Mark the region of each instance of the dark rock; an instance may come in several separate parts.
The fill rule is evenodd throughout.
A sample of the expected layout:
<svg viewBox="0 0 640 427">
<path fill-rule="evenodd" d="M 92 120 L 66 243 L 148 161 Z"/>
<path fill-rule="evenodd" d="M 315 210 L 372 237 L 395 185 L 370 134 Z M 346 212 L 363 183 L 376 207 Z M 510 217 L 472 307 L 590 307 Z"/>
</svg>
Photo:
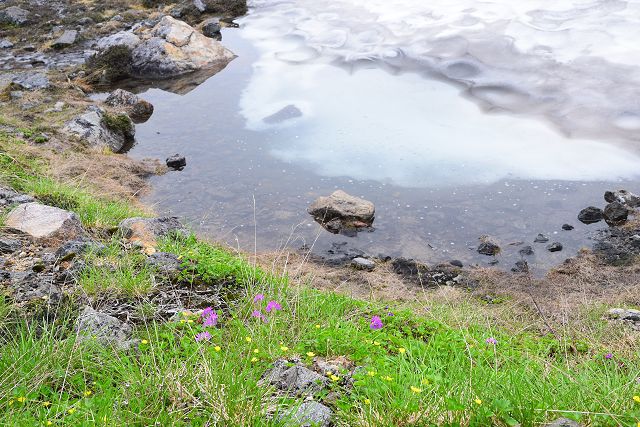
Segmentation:
<svg viewBox="0 0 640 427">
<path fill-rule="evenodd" d="M 44 301 L 57 302 L 61 300 L 62 296 L 62 292 L 58 286 L 54 283 L 54 278 L 52 274 L 40 274 L 36 272 L 20 272 L 11 275 L 11 283 L 12 293 L 11 297 L 15 303 L 22 303 L 34 301 Z"/>
<path fill-rule="evenodd" d="M 206 36 L 212 38 L 217 38 L 220 36 L 221 26 L 218 18 L 209 18 L 202 23 L 202 33 Z"/>
<path fill-rule="evenodd" d="M 174 154 L 166 159 L 166 165 L 170 168 L 176 170 L 183 170 L 186 165 L 186 159 L 185 157 L 178 154 Z"/>
<path fill-rule="evenodd" d="M 354 258 L 363 257 L 367 257 L 364 251 L 351 247 L 348 242 L 333 242 L 330 249 L 318 256 L 317 261 L 327 265 L 336 267 L 350 264 Z M 315 258 L 314 254 L 311 258 Z"/>
<path fill-rule="evenodd" d="M 22 26 L 26 24 L 29 20 L 29 11 L 16 6 L 11 6 L 0 11 L 0 24 L 9 24 L 13 25 Z"/>
<path fill-rule="evenodd" d="M 546 249 L 550 252 L 557 252 L 562 250 L 563 249 L 563 245 L 562 244 L 558 242 L 554 242 L 554 243 L 547 245 Z"/>
<path fill-rule="evenodd" d="M 156 252 L 149 256 L 146 263 L 151 266 L 155 270 L 162 275 L 172 280 L 177 278 L 182 270 L 182 263 L 175 254 L 163 252 Z"/>
<path fill-rule="evenodd" d="M 581 425 L 575 421 L 567 418 L 559 418 L 548 424 L 546 424 L 546 427 L 581 427 Z"/>
<path fill-rule="evenodd" d="M 263 375 L 262 382 L 267 384 L 273 386 L 278 390 L 296 395 L 312 395 L 323 389 L 329 383 L 327 378 L 305 367 L 301 364 L 297 362 L 292 363 L 284 359 L 277 359 L 274 363 L 272 368 Z"/>
<path fill-rule="evenodd" d="M 477 252 L 484 255 L 490 256 L 494 256 L 501 252 L 501 248 L 496 243 L 489 240 L 485 240 L 480 243 L 477 249 Z"/>
<path fill-rule="evenodd" d="M 430 268 L 412 259 L 401 258 L 397 258 L 392 261 L 393 271 L 404 279 L 424 287 L 429 286 L 447 285 L 452 286 L 465 283 L 459 269 L 449 264 L 443 264 Z"/>
<path fill-rule="evenodd" d="M 356 257 L 358 258 L 354 258 L 351 262 L 351 265 L 355 268 L 361 270 L 369 271 L 373 271 L 375 268 L 375 262 L 372 261 L 368 259 L 360 257 Z"/>
<path fill-rule="evenodd" d="M 620 225 L 626 222 L 629 214 L 629 209 L 625 205 L 618 201 L 615 201 L 608 204 L 605 208 L 603 214 L 605 221 L 610 225 Z"/>
<path fill-rule="evenodd" d="M 580 211 L 578 216 L 578 220 L 585 224 L 590 224 L 598 222 L 603 219 L 603 211 L 596 207 L 590 206 Z"/>
<path fill-rule="evenodd" d="M 515 268 L 514 266 L 511 270 L 512 272 L 521 273 L 528 273 L 529 271 L 529 267 L 527 261 L 523 260 L 522 260 L 515 262 Z"/>
<path fill-rule="evenodd" d="M 282 421 L 284 426 L 291 427 L 330 427 L 332 424 L 333 411 L 326 406 L 316 401 L 305 401 L 298 407 L 291 408 L 280 415 L 280 421 Z"/>
<path fill-rule="evenodd" d="M 78 33 L 76 30 L 65 30 L 63 34 L 54 42 L 51 46 L 57 49 L 61 49 L 73 45 L 76 41 Z"/>
<path fill-rule="evenodd" d="M 72 240 L 66 242 L 56 250 L 55 255 L 58 262 L 63 262 L 71 260 L 77 256 L 82 255 L 90 251 L 99 252 L 105 249 L 105 246 L 101 243 L 89 240 Z"/>
<path fill-rule="evenodd" d="M 111 92 L 105 101 L 105 104 L 119 109 L 128 114 L 131 119 L 134 123 L 142 123 L 147 121 L 153 113 L 154 109 L 153 105 L 130 92 L 120 89 L 116 89 L 115 91 Z"/>
<path fill-rule="evenodd" d="M 525 256 L 529 256 L 534 254 L 534 249 L 529 245 L 523 247 L 519 250 L 519 254 Z"/>
<path fill-rule="evenodd" d="M 453 260 L 448 263 L 451 264 L 453 266 L 461 268 L 463 267 L 463 263 L 459 260 Z"/>
<path fill-rule="evenodd" d="M 620 190 L 616 191 L 608 191 L 604 193 L 604 198 L 608 203 L 619 202 L 626 206 L 631 208 L 640 207 L 640 196 L 632 193 L 625 190 Z"/>
<path fill-rule="evenodd" d="M 574 226 L 573 226 L 569 224 L 563 224 L 562 227 L 563 230 L 570 231 L 574 229 Z"/>
<path fill-rule="evenodd" d="M 549 241 L 549 238 L 543 234 L 539 233 L 537 236 L 534 240 L 535 243 L 544 243 Z"/>
<path fill-rule="evenodd" d="M 76 324 L 75 329 L 78 336 L 78 340 L 82 342 L 94 339 L 99 343 L 105 346 L 113 346 L 119 349 L 129 349 L 135 347 L 139 341 L 130 339 L 132 332 L 131 326 L 123 322 L 112 316 L 96 311 L 87 305 L 78 318 Z"/>
<path fill-rule="evenodd" d="M 14 239 L 4 238 L 0 238 L 0 254 L 7 254 L 15 252 L 20 249 L 21 249 L 22 245 L 21 241 Z"/>
<path fill-rule="evenodd" d="M 325 226 L 329 231 L 334 232 L 343 228 L 366 228 L 374 222 L 375 208 L 372 202 L 350 195 L 338 189 L 328 197 L 320 197 L 309 206 L 308 213 L 313 216 L 315 221 Z M 331 228 L 327 228 L 327 224 L 331 224 Z"/>
</svg>

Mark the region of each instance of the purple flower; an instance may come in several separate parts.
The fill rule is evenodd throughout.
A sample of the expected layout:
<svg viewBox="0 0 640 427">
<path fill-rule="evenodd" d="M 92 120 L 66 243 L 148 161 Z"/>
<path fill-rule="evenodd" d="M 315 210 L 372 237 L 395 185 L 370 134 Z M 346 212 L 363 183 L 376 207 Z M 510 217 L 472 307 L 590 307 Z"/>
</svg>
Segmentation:
<svg viewBox="0 0 640 427">
<path fill-rule="evenodd" d="M 281 305 L 277 302 L 272 300 L 273 301 L 269 301 L 265 309 L 266 312 L 268 312 L 280 310 L 282 309 Z"/>
<path fill-rule="evenodd" d="M 210 316 L 215 313 L 212 307 L 206 307 L 202 312 L 201 314 L 202 318 L 205 318 Z"/>
<path fill-rule="evenodd" d="M 216 325 L 218 320 L 218 316 L 216 312 L 211 309 L 211 307 L 209 307 L 202 311 L 203 325 L 206 326 L 214 326 Z"/>
<path fill-rule="evenodd" d="M 209 341 L 211 338 L 211 334 L 208 332 L 206 330 L 195 335 L 195 338 L 196 342 L 203 341 Z"/>
<path fill-rule="evenodd" d="M 265 298 L 263 294 L 256 294 L 254 297 L 254 303 L 264 300 L 264 298 Z"/>
<path fill-rule="evenodd" d="M 390 316 L 394 316 L 394 313 L 390 312 L 388 312 L 387 315 Z"/>
<path fill-rule="evenodd" d="M 613 358 L 613 354 L 612 353 L 609 353 L 605 354 L 604 358 L 607 359 L 611 359 Z"/>
<path fill-rule="evenodd" d="M 495 345 L 497 344 L 497 340 L 493 337 L 490 337 L 486 339 L 486 343 L 489 344 Z"/>
<path fill-rule="evenodd" d="M 267 322 L 268 321 L 266 317 L 264 316 L 260 310 L 254 310 L 251 315 L 251 316 L 262 320 L 265 322 Z"/>
<path fill-rule="evenodd" d="M 378 316 L 373 316 L 371 319 L 369 327 L 371 328 L 369 329 L 376 330 L 380 329 L 383 327 L 383 323 L 380 317 Z"/>
</svg>

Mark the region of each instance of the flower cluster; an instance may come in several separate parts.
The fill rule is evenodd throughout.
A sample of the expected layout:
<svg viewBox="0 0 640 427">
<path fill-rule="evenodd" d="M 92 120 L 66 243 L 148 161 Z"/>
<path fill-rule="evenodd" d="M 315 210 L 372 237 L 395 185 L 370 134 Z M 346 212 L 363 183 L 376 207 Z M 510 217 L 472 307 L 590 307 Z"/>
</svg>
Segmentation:
<svg viewBox="0 0 640 427">
<path fill-rule="evenodd" d="M 202 311 L 201 315 L 202 325 L 205 327 L 216 327 L 218 320 L 218 314 L 214 311 L 212 307 L 207 307 Z M 206 330 L 200 332 L 195 335 L 195 342 L 206 341 L 210 341 L 212 337 L 210 332 Z"/>
<path fill-rule="evenodd" d="M 274 300 L 270 300 L 266 305 L 264 310 L 266 313 L 270 313 L 282 310 L 281 304 Z M 268 320 L 267 316 L 262 312 L 261 308 L 257 308 L 252 311 L 251 316 L 255 318 L 259 319 L 266 323 Z M 256 294 L 253 300 L 254 304 L 261 304 L 265 298 L 265 294 Z"/>
</svg>

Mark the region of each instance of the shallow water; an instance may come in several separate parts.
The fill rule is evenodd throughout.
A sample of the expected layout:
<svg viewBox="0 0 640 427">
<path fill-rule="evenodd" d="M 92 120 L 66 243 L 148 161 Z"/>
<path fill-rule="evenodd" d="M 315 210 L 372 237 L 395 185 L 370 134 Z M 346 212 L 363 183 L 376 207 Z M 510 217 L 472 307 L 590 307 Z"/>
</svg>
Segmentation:
<svg viewBox="0 0 640 427">
<path fill-rule="evenodd" d="M 460 259 L 467 263 L 486 263 L 491 259 L 474 253 L 480 235 L 489 234 L 502 244 L 501 266 L 509 268 L 518 257 L 516 241 L 534 245 L 537 254 L 529 260 L 539 272 L 590 245 L 588 235 L 602 225 L 583 226 L 575 217 L 587 205 L 603 206 L 602 192 L 616 188 L 639 189 L 640 159 L 636 141 L 640 127 L 640 81 L 636 59 L 640 59 L 640 48 L 626 39 L 639 32 L 640 2 L 554 2 L 554 10 L 543 10 L 544 2 L 531 0 L 514 5 L 508 2 L 439 1 L 426 6 L 411 0 L 366 1 L 299 1 L 255 1 L 250 15 L 241 20 L 241 30 L 225 30 L 222 41 L 239 56 L 226 69 L 182 97 L 152 88 L 143 95 L 157 108 L 150 121 L 137 127 L 138 145 L 131 151 L 134 156 L 164 158 L 176 152 L 187 156 L 187 169 L 155 178 L 149 199 L 159 212 L 185 216 L 202 233 L 248 250 L 312 245 L 320 252 L 333 242 L 346 241 L 373 254 L 403 255 L 431 262 Z M 312 222 L 305 209 L 311 201 L 338 188 L 376 203 L 375 231 L 353 238 L 331 235 Z M 562 252 L 549 253 L 532 239 L 541 232 L 566 246 Z M 560 230 L 563 222 L 577 226 L 573 231 Z"/>
</svg>

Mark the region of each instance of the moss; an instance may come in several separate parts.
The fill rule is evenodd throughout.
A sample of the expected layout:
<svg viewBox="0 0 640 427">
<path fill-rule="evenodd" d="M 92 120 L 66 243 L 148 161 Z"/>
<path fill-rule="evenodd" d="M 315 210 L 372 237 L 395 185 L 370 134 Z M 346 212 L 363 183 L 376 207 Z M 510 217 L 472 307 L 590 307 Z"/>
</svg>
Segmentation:
<svg viewBox="0 0 640 427">
<path fill-rule="evenodd" d="M 121 113 L 115 114 L 105 113 L 102 118 L 102 122 L 106 127 L 114 132 L 124 135 L 127 138 L 132 138 L 135 132 L 134 125 L 131 120 L 127 114 Z"/>
<path fill-rule="evenodd" d="M 102 52 L 95 54 L 86 61 L 86 67 L 93 77 L 91 83 L 112 83 L 130 77 L 131 50 L 128 46 L 118 45 L 109 48 Z"/>
</svg>

